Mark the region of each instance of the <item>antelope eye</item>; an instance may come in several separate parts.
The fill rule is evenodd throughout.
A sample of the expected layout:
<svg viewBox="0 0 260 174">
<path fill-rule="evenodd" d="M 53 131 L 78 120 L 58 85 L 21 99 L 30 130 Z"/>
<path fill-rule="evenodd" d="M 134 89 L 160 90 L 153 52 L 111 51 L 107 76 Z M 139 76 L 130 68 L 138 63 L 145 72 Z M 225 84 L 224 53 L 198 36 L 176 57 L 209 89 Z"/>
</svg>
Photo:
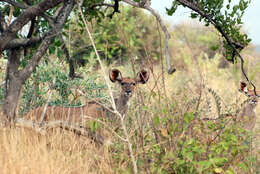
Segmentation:
<svg viewBox="0 0 260 174">
<path fill-rule="evenodd" d="M 126 83 L 125 82 L 121 82 L 121 85 L 125 85 Z"/>
<path fill-rule="evenodd" d="M 136 86 L 136 83 L 132 83 L 132 85 Z"/>
</svg>

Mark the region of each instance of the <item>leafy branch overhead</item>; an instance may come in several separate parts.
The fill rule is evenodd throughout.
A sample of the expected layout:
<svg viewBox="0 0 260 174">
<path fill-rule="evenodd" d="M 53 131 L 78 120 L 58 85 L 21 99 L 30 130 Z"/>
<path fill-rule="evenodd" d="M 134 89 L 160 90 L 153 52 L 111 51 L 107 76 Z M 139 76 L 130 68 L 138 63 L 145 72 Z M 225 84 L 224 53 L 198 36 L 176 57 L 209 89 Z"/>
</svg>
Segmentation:
<svg viewBox="0 0 260 174">
<path fill-rule="evenodd" d="M 191 18 L 196 18 L 204 22 L 207 27 L 210 23 L 217 29 L 224 38 L 223 42 L 226 49 L 225 55 L 228 60 L 234 63 L 236 54 L 236 48 L 239 52 L 248 45 L 251 40 L 245 33 L 241 32 L 242 23 L 242 19 L 243 15 L 251 0 L 240 0 L 239 4 L 232 7 L 231 0 L 227 2 L 223 0 L 191 0 L 193 1 L 187 0 L 176 0 L 172 2 L 172 7 L 169 9 L 167 9 L 168 14 L 171 15 L 176 11 L 178 6 L 182 5 L 182 6 L 190 8 L 192 10 L 190 14 Z"/>
<path fill-rule="evenodd" d="M 190 14 L 191 18 L 198 18 L 199 20 L 204 22 L 207 27 L 210 23 L 215 27 L 222 36 L 224 38 L 223 43 L 225 50 L 224 54 L 227 60 L 233 63 L 236 61 L 236 56 L 238 56 L 241 61 L 241 70 L 243 74 L 247 80 L 254 88 L 256 94 L 256 88 L 254 84 L 250 80 L 245 72 L 243 64 L 244 64 L 244 60 L 240 53 L 250 42 L 251 40 L 245 33 L 241 32 L 242 24 L 243 24 L 242 19 L 246 9 L 251 1 L 252 0 L 240 0 L 238 5 L 232 5 L 231 0 L 226 1 L 222 0 L 174 0 L 171 8 L 167 9 L 168 15 L 172 15 L 177 10 L 178 6 L 188 7 L 192 10 Z"/>
</svg>

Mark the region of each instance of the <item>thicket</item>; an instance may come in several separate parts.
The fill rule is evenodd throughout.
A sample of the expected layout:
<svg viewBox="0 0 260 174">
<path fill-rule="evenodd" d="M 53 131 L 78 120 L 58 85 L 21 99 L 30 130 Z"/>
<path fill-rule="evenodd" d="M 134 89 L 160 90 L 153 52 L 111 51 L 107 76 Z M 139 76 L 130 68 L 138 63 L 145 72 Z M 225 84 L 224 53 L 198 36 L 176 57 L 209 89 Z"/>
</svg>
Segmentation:
<svg viewBox="0 0 260 174">
<path fill-rule="evenodd" d="M 153 18 L 137 9 L 126 8 L 121 9 L 121 14 L 114 16 L 112 20 L 106 20 L 101 23 L 93 21 L 92 30 L 98 50 L 109 67 L 117 65 L 129 74 L 146 64 L 151 72 L 151 78 L 147 86 L 138 90 L 126 119 L 128 129 L 140 173 L 176 173 L 180 174 L 197 173 L 256 173 L 259 169 L 259 162 L 257 158 L 257 151 L 252 147 L 256 141 L 254 134 L 246 132 L 236 120 L 238 114 L 243 102 L 241 98 L 234 97 L 237 93 L 227 91 L 227 79 L 232 79 L 229 84 L 237 84 L 240 75 L 237 67 L 218 70 L 217 65 L 222 56 L 216 52 L 216 47 L 222 47 L 214 28 L 206 29 L 199 25 L 192 28 L 184 24 L 175 26 L 171 31 L 173 35 L 171 42 L 172 60 L 177 62 L 178 75 L 166 76 L 162 70 L 162 37 L 158 26 Z M 60 49 L 58 40 L 51 46 L 48 54 L 24 86 L 21 98 L 20 107 L 21 115 L 34 108 L 46 103 L 49 90 L 54 90 L 50 105 L 61 105 L 70 106 L 80 105 L 91 99 L 106 99 L 106 87 L 103 81 L 98 78 L 98 66 L 92 47 L 85 31 L 77 27 L 76 23 L 81 24 L 76 15 L 64 32 L 71 37 L 66 41 L 75 60 L 75 64 L 81 67 L 78 72 L 84 79 L 76 78 L 72 80 L 68 78 L 64 55 Z M 110 157 L 109 164 L 114 173 L 131 173 L 131 163 L 126 145 L 119 139 L 113 136 L 114 144 L 107 149 Z M 259 82 L 259 62 L 247 65 L 256 70 L 248 74 Z M 208 87 L 213 81 L 218 88 L 212 89 Z M 59 57 L 60 61 L 54 62 L 52 56 Z M 81 149 L 83 154 L 88 151 L 86 147 Z M 77 90 L 85 92 L 84 98 Z M 117 133 L 121 136 L 122 130 L 116 129 Z M 95 163 L 99 163 L 99 157 L 96 157 Z M 54 70 L 52 63 L 58 64 Z M 0 97 L 3 97 L 3 91 L 0 91 Z M 5 76 L 1 75 L 1 82 Z M 103 173 L 97 169 L 96 173 Z M 209 117 L 211 120 L 202 120 Z M 230 91 L 236 89 L 229 87 Z M 226 92 L 221 91 L 222 87 Z M 55 83 L 52 78 L 56 78 Z"/>
</svg>

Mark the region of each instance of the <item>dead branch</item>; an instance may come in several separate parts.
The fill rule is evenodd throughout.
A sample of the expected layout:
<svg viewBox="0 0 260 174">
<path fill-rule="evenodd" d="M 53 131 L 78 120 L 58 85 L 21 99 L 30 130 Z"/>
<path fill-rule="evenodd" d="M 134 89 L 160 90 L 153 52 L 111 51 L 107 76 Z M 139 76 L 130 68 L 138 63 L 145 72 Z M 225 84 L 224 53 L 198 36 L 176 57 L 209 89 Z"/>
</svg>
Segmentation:
<svg viewBox="0 0 260 174">
<path fill-rule="evenodd" d="M 79 135 L 88 135 L 88 133 L 82 126 L 70 123 L 62 120 L 58 120 L 47 122 L 42 122 L 42 123 L 29 120 L 23 119 L 24 118 L 20 118 L 16 120 L 16 126 L 20 127 L 27 128 L 34 130 L 39 133 L 42 134 L 46 134 L 46 130 L 52 129 L 55 128 L 62 128 L 68 130 L 70 130 L 74 132 Z"/>
<path fill-rule="evenodd" d="M 154 9 L 150 7 L 150 3 L 138 3 L 131 0 L 121 0 L 124 2 L 132 6 L 145 9 L 151 13 L 156 19 L 160 25 L 160 26 L 163 31 L 165 35 L 165 52 L 167 68 L 168 74 L 171 74 L 175 72 L 176 70 L 172 64 L 171 63 L 171 59 L 169 47 L 170 34 L 167 29 L 167 28 L 163 22 L 162 18 L 161 17 Z"/>
<path fill-rule="evenodd" d="M 16 126 L 24 128 L 28 128 L 33 130 L 40 134 L 45 135 L 47 130 L 58 128 L 61 128 L 70 131 L 74 132 L 77 135 L 89 137 L 90 136 L 94 139 L 96 138 L 92 135 L 91 134 L 91 130 L 88 128 L 80 124 L 73 123 L 66 121 L 62 120 L 48 121 L 38 122 L 21 118 L 18 118 L 16 121 Z M 104 127 L 106 129 L 109 131 L 121 140 L 125 142 L 127 141 L 127 140 L 119 135 L 111 128 L 104 122 L 100 120 L 93 118 L 89 116 L 83 115 L 83 117 L 88 119 L 91 120 L 101 123 Z M 99 141 L 99 142 L 103 144 L 103 142 Z"/>
</svg>

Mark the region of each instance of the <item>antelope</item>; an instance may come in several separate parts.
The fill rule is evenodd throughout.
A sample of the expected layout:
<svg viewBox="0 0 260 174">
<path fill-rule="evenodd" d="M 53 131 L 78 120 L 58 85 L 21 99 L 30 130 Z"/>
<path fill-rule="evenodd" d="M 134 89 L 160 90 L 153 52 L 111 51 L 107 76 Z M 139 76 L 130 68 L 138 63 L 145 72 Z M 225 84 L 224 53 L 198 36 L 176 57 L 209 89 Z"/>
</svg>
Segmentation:
<svg viewBox="0 0 260 174">
<path fill-rule="evenodd" d="M 249 100 L 242 109 L 242 111 L 239 116 L 238 119 L 243 123 L 241 123 L 243 127 L 247 130 L 253 130 L 254 127 L 256 123 L 256 107 L 258 103 L 258 99 L 260 98 L 260 91 L 256 91 L 256 94 L 254 90 L 250 90 L 247 88 L 247 84 L 244 82 L 240 81 L 239 84 L 239 91 L 245 94 L 249 99 Z"/>
<path fill-rule="evenodd" d="M 220 131 L 224 128 L 223 126 L 223 122 L 225 127 L 226 126 L 232 124 L 232 120 L 236 120 L 242 128 L 243 128 L 248 131 L 252 131 L 256 123 L 256 107 L 258 103 L 258 100 L 260 96 L 260 91 L 256 91 L 256 95 L 254 91 L 255 90 L 250 90 L 247 88 L 247 84 L 244 82 L 240 81 L 238 90 L 242 93 L 244 94 L 249 98 L 246 102 L 242 107 L 241 111 L 236 115 L 232 116 L 228 114 L 225 114 L 225 117 L 221 118 L 215 118 L 217 119 L 212 118 L 194 119 L 192 122 L 193 126 L 192 135 L 193 135 L 199 138 L 202 142 L 211 143 L 223 132 Z M 211 125 L 212 128 L 213 123 L 215 127 L 219 126 L 218 131 L 213 131 L 213 128 L 209 129 L 209 121 Z M 223 128 L 221 129 L 220 129 L 222 126 Z"/>
<path fill-rule="evenodd" d="M 99 118 L 115 120 L 117 115 L 111 113 L 111 110 L 106 108 L 100 104 L 94 101 L 90 101 L 86 105 L 78 107 L 72 107 L 52 106 L 48 106 L 42 121 L 48 122 L 49 121 L 64 121 L 85 127 L 84 123 L 86 122 L 85 116 L 91 117 L 95 119 Z M 122 115 L 127 114 L 129 104 L 128 103 L 134 92 L 134 91 L 138 84 L 144 84 L 148 81 L 149 77 L 149 72 L 146 70 L 142 70 L 138 72 L 135 78 L 123 77 L 121 73 L 118 69 L 113 69 L 109 71 L 109 77 L 112 83 L 119 83 L 121 86 L 121 90 L 119 98 L 116 98 L 115 101 L 117 111 Z M 41 121 L 41 115 L 45 106 L 42 106 L 33 110 L 32 110 L 25 115 L 24 118 L 37 122 Z"/>
</svg>

